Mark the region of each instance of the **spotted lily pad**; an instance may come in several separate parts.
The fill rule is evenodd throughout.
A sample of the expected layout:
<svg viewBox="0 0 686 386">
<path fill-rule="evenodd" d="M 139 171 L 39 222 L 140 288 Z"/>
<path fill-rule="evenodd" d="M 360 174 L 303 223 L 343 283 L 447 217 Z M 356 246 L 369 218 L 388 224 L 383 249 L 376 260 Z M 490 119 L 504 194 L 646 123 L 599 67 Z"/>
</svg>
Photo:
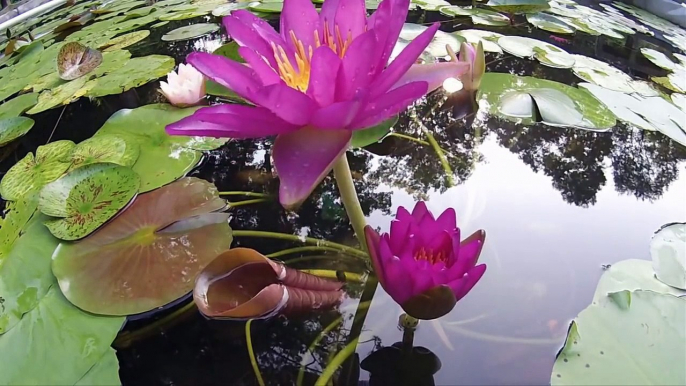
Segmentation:
<svg viewBox="0 0 686 386">
<path fill-rule="evenodd" d="M 655 272 L 658 279 L 665 284 L 682 290 L 686 290 L 686 223 L 677 223 L 668 225 L 660 229 L 653 237 L 650 245 L 651 255 Z"/>
<path fill-rule="evenodd" d="M 99 48 L 104 48 L 103 52 L 107 52 L 119 50 L 126 47 L 130 46 L 146 38 L 150 35 L 150 30 L 141 30 L 129 33 L 117 37 L 109 41 Z"/>
<path fill-rule="evenodd" d="M 169 32 L 161 37 L 163 41 L 173 41 L 188 40 L 211 33 L 219 30 L 219 26 L 215 24 L 204 23 L 200 23 L 178 28 Z"/>
<path fill-rule="evenodd" d="M 41 191 L 39 197 L 39 208 L 42 213 L 59 218 L 45 221 L 45 225 L 55 237 L 65 240 L 75 240 L 80 239 L 90 234 L 113 217 L 132 200 L 138 191 L 140 184 L 140 180 L 137 174 L 130 168 L 108 163 L 102 163 L 84 166 L 69 173 L 63 177 L 46 185 Z"/>
<path fill-rule="evenodd" d="M 555 16 L 543 13 L 536 13 L 527 15 L 527 21 L 536 27 L 550 32 L 562 34 L 571 34 L 576 31 L 566 23 L 560 19 Z"/>
<path fill-rule="evenodd" d="M 570 326 L 566 341 L 555 362 L 551 377 L 551 385 L 681 385 L 686 375 L 686 350 L 682 350 L 686 344 L 686 298 L 649 291 L 638 290 L 614 292 L 598 300 L 581 312 Z"/>
<path fill-rule="evenodd" d="M 129 208 L 93 235 L 79 242 L 61 244 L 53 257 L 53 271 L 66 297 L 73 303 L 84 310 L 98 314 L 127 315 L 144 312 L 169 303 L 192 290 L 196 275 L 221 252 L 229 248 L 232 240 L 227 213 L 215 213 L 225 207 L 225 201 L 220 198 L 214 185 L 206 181 L 194 178 L 185 178 L 154 191 L 138 196 Z"/>
<path fill-rule="evenodd" d="M 38 102 L 35 106 L 27 111 L 27 114 L 33 115 L 53 108 L 57 106 L 68 104 L 78 99 L 86 94 L 88 90 L 86 86 L 88 82 L 86 77 L 81 77 L 74 80 L 61 84 L 58 86 L 49 90 L 45 90 L 39 95 Z"/>
<path fill-rule="evenodd" d="M 546 0 L 491 0 L 485 5 L 500 12 L 504 12 L 512 14 L 517 13 L 531 13 L 541 11 L 550 8 L 549 2 Z"/>
<path fill-rule="evenodd" d="M 15 164 L 5 175 L 0 183 L 0 192 L 5 200 L 18 200 L 23 198 L 27 198 L 29 194 L 36 192 L 46 184 L 51 182 L 62 176 L 69 167 L 71 163 L 69 156 L 75 144 L 71 141 L 57 141 L 37 148 L 35 158 L 32 153 L 27 154 L 24 158 Z"/>
<path fill-rule="evenodd" d="M 191 148 L 198 141 L 195 137 L 177 136 L 170 136 L 165 131 L 165 126 L 192 114 L 197 108 L 178 109 L 169 105 L 160 104 L 158 105 L 148 105 L 132 110 L 127 109 L 121 110 L 110 117 L 100 130 L 96 133 L 96 137 L 107 134 L 118 136 L 133 144 L 137 144 L 140 148 L 140 156 L 132 168 L 141 176 L 141 192 L 149 191 L 174 181 L 186 175 L 200 160 L 202 153 Z"/>
<path fill-rule="evenodd" d="M 86 140 L 76 145 L 71 154 L 72 164 L 69 170 L 96 163 L 112 163 L 124 166 L 132 166 L 139 157 L 140 149 L 138 144 L 127 142 L 124 138 L 113 135 L 100 135 Z"/>
<path fill-rule="evenodd" d="M 58 71 L 61 78 L 65 80 L 72 80 L 80 77 L 90 72 L 102 63 L 102 54 L 98 51 L 76 42 L 71 42 L 63 45 L 58 54 L 57 61 Z"/>
<path fill-rule="evenodd" d="M 33 127 L 34 123 L 33 119 L 22 117 L 15 117 L 9 118 L 0 119 L 0 147 L 24 135 Z"/>
<path fill-rule="evenodd" d="M 521 77 L 509 74 L 495 73 L 486 73 L 483 78 L 477 99 L 481 100 L 480 105 L 487 107 L 490 113 L 504 118 L 525 124 L 529 124 L 539 121 L 555 126 L 568 126 L 596 131 L 604 131 L 614 126 L 616 122 L 615 118 L 611 111 L 586 91 L 557 82 L 529 77 Z"/>
</svg>

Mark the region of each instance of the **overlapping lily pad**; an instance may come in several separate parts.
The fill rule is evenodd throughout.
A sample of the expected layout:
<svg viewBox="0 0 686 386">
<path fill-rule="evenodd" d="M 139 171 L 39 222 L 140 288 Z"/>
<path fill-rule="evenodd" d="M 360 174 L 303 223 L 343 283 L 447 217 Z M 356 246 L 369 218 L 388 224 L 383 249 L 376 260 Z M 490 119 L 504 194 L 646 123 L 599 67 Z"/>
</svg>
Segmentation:
<svg viewBox="0 0 686 386">
<path fill-rule="evenodd" d="M 37 103 L 38 94 L 32 93 L 20 95 L 0 105 L 0 119 L 8 118 L 17 117 L 24 113 L 27 110 Z"/>
<path fill-rule="evenodd" d="M 503 52 L 499 45 L 497 43 L 499 38 L 503 36 L 503 35 L 496 32 L 474 29 L 470 29 L 466 30 L 461 30 L 454 33 L 465 38 L 467 42 L 477 45 L 480 41 L 483 44 L 484 50 L 488 52 L 501 53 Z"/>
<path fill-rule="evenodd" d="M 544 65 L 555 68 L 571 68 L 575 63 L 575 58 L 560 48 L 548 43 L 535 39 L 517 36 L 503 36 L 498 39 L 498 44 L 504 51 L 509 53 L 518 57 L 531 57 L 535 58 Z"/>
<path fill-rule="evenodd" d="M 72 141 L 65 141 L 57 141 L 37 148 L 35 158 L 32 153 L 27 154 L 25 158 L 16 163 L 5 175 L 0 183 L 0 193 L 5 200 L 15 200 L 26 198 L 32 193 L 36 192 L 46 184 L 51 182 L 62 176 L 71 164 L 70 157 L 71 151 L 75 145 Z"/>
<path fill-rule="evenodd" d="M 686 291 L 682 291 L 664 284 L 656 278 L 651 261 L 635 259 L 629 259 L 612 264 L 603 274 L 600 279 L 593 297 L 593 301 L 597 301 L 611 293 L 627 290 L 631 291 L 640 290 L 647 290 L 665 294 L 671 294 L 677 296 L 686 295 Z"/>
<path fill-rule="evenodd" d="M 164 76 L 174 68 L 175 62 L 173 58 L 163 55 L 149 55 L 147 56 L 134 58 L 127 61 L 125 65 L 115 70 L 104 76 L 89 81 L 84 87 L 86 91 L 84 95 L 92 97 L 99 97 L 114 94 L 119 94 L 132 88 L 137 87 Z"/>
<path fill-rule="evenodd" d="M 228 213 L 215 213 L 227 205 L 219 196 L 215 186 L 208 182 L 194 178 L 185 178 L 152 192 L 140 195 L 127 210 L 90 237 L 75 243 L 62 243 L 53 257 L 53 271 L 66 297 L 82 309 L 99 314 L 126 315 L 144 312 L 167 304 L 189 292 L 193 287 L 196 275 L 221 252 L 229 248 L 231 241 L 231 231 L 228 224 Z"/>
<path fill-rule="evenodd" d="M 679 65 L 666 56 L 665 54 L 659 51 L 649 48 L 644 47 L 640 50 L 643 55 L 653 63 L 658 66 L 664 69 L 671 71 L 675 70 Z"/>
<path fill-rule="evenodd" d="M 555 16 L 543 13 L 536 13 L 527 15 L 527 21 L 538 28 L 551 32 L 555 33 L 566 34 L 571 34 L 575 32 L 575 30 L 562 20 Z"/>
<path fill-rule="evenodd" d="M 113 135 L 100 135 L 86 140 L 76 145 L 71 154 L 71 158 L 72 164 L 69 170 L 96 163 L 112 163 L 124 166 L 132 166 L 138 158 L 140 153 L 140 148 L 138 144 L 127 142 L 124 138 Z"/>
<path fill-rule="evenodd" d="M 466 40 L 460 36 L 453 34 L 449 34 L 442 31 L 437 31 L 432 40 L 426 48 L 425 52 L 434 57 L 439 58 L 443 58 L 449 56 L 445 45 L 449 45 L 455 52 L 459 52 L 461 43 Z M 413 40 L 419 36 L 424 31 L 429 27 L 411 23 L 405 23 L 400 33 L 399 38 L 408 42 Z"/>
<path fill-rule="evenodd" d="M 482 82 L 478 97 L 481 106 L 486 107 L 491 114 L 525 124 L 530 124 L 541 120 L 554 126 L 567 126 L 597 131 L 604 131 L 614 126 L 616 122 L 613 113 L 587 92 L 561 83 L 530 77 L 521 77 L 509 74 L 495 73 L 485 73 Z"/>
<path fill-rule="evenodd" d="M 578 77 L 586 81 L 608 89 L 627 93 L 631 93 L 635 91 L 630 84 L 632 80 L 630 76 L 618 69 L 604 62 L 581 55 L 573 55 L 575 60 L 574 64 L 573 71 Z"/>
<path fill-rule="evenodd" d="M 653 237 L 650 246 L 653 265 L 657 278 L 662 282 L 669 286 L 681 289 L 686 290 L 686 223 L 674 223 L 661 228 Z"/>
<path fill-rule="evenodd" d="M 189 172 L 200 161 L 202 153 L 192 149 L 198 141 L 197 137 L 171 136 L 165 132 L 165 126 L 192 114 L 197 108 L 180 109 L 163 104 L 145 106 L 132 110 L 127 109 L 121 110 L 110 117 L 100 130 L 96 133 L 96 137 L 107 134 L 119 136 L 129 143 L 140 147 L 140 156 L 132 168 L 141 176 L 141 192 L 149 191 L 174 181 Z M 217 148 L 221 145 L 215 143 Z"/>
<path fill-rule="evenodd" d="M 8 118 L 0 119 L 0 146 L 3 146 L 12 141 L 24 135 L 33 127 L 34 123 L 32 119 L 24 117 L 14 117 L 12 118 Z"/>
<path fill-rule="evenodd" d="M 514 14 L 515 13 L 529 13 L 541 11 L 550 8 L 549 2 L 546 0 L 491 0 L 485 5 L 498 11 Z"/>
<path fill-rule="evenodd" d="M 63 45 L 58 54 L 57 61 L 58 72 L 61 78 L 65 80 L 72 80 L 80 77 L 90 72 L 102 63 L 102 54 L 98 51 L 76 42 L 71 42 Z"/>
<path fill-rule="evenodd" d="M 162 41 L 174 41 L 187 40 L 199 37 L 219 30 L 219 26 L 215 24 L 205 23 L 200 23 L 178 28 L 169 32 L 162 36 Z"/>
<path fill-rule="evenodd" d="M 140 180 L 137 174 L 130 168 L 108 163 L 86 165 L 70 172 L 63 177 L 46 185 L 41 191 L 39 197 L 39 208 L 42 213 L 58 218 L 45 221 L 47 227 L 54 236 L 63 240 L 76 240 L 85 237 L 107 222 L 129 203 L 137 193 L 140 185 Z"/>
<path fill-rule="evenodd" d="M 128 33 L 117 37 L 109 41 L 100 47 L 104 49 L 103 52 L 107 52 L 119 50 L 126 47 L 130 46 L 146 38 L 150 35 L 150 30 L 140 30 L 134 32 Z"/>
</svg>

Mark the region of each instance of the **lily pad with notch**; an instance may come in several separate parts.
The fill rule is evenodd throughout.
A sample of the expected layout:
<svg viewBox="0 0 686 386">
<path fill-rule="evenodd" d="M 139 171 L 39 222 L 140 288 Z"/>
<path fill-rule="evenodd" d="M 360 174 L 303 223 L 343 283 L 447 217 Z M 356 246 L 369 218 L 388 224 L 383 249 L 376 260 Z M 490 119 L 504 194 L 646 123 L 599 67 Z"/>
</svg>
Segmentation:
<svg viewBox="0 0 686 386">
<path fill-rule="evenodd" d="M 161 39 L 164 41 L 173 41 L 188 40 L 215 32 L 219 30 L 219 26 L 215 24 L 205 23 L 199 23 L 175 29 L 163 35 Z"/>
<path fill-rule="evenodd" d="M 656 232 L 651 241 L 650 246 L 651 256 L 655 272 L 658 280 L 668 286 L 680 289 L 681 295 L 686 294 L 686 275 L 686 223 L 675 223 L 666 225 Z"/>
<path fill-rule="evenodd" d="M 196 178 L 185 178 L 154 191 L 138 196 L 127 210 L 94 234 L 79 242 L 61 244 L 53 257 L 53 271 L 66 297 L 73 303 L 84 310 L 98 314 L 119 315 L 129 315 L 144 312 L 166 305 L 191 291 L 197 274 L 219 254 L 229 248 L 232 240 L 227 213 L 216 212 L 225 208 L 226 203 L 219 195 L 213 184 Z"/>
<path fill-rule="evenodd" d="M 139 189 L 140 180 L 137 174 L 128 167 L 107 163 L 86 165 L 70 172 L 63 177 L 46 185 L 41 191 L 39 197 L 39 210 L 44 214 L 58 218 L 45 221 L 45 225 L 55 237 L 64 240 L 75 240 L 80 239 L 90 234 L 111 219 L 135 197 Z"/>
<path fill-rule="evenodd" d="M 65 80 L 74 80 L 90 72 L 102 63 L 102 54 L 97 50 L 85 46 L 77 42 L 70 42 L 63 45 L 58 53 L 57 62 L 58 71 L 61 78 Z"/>
<path fill-rule="evenodd" d="M 123 166 L 132 166 L 138 158 L 140 153 L 140 148 L 138 144 L 130 142 L 120 136 L 112 135 L 102 135 L 90 138 L 76 145 L 72 151 L 71 156 L 72 163 L 70 169 L 73 170 L 83 166 L 98 163 L 111 163 Z"/>
</svg>

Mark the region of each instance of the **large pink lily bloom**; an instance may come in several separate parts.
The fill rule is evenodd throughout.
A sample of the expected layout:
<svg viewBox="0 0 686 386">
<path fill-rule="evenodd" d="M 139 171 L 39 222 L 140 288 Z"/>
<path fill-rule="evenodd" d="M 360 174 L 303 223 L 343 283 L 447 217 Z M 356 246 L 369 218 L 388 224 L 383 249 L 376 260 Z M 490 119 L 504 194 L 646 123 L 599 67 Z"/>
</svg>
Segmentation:
<svg viewBox="0 0 686 386">
<path fill-rule="evenodd" d="M 460 230 L 456 224 L 456 212 L 450 207 L 436 219 L 423 202 L 418 202 L 410 214 L 403 206 L 398 209 L 395 220 L 391 222 L 390 232 L 380 235 L 369 226 L 365 227 L 365 234 L 375 272 L 380 284 L 386 291 L 409 315 L 419 319 L 434 319 L 442 316 L 451 311 L 459 300 L 466 296 L 481 278 L 487 269 L 485 264 L 476 265 L 485 240 L 485 232 L 481 230 L 460 241 Z"/>
<path fill-rule="evenodd" d="M 280 179 L 280 201 L 285 208 L 294 208 L 307 198 L 316 185 L 329 173 L 335 160 L 348 149 L 353 131 L 371 127 L 404 110 L 416 100 L 442 84 L 448 77 L 458 77 L 469 69 L 469 64 L 452 62 L 416 64 L 418 58 L 432 39 L 439 25 L 434 24 L 412 42 L 389 64 L 389 59 L 408 12 L 409 0 L 384 0 L 373 15 L 367 17 L 364 0 L 326 0 L 319 14 L 310 0 L 285 0 L 278 33 L 265 21 L 245 10 L 237 10 L 222 20 L 227 32 L 240 46 L 239 51 L 247 66 L 221 56 L 198 52 L 188 55 L 187 61 L 207 77 L 235 92 L 254 106 L 231 104 L 202 108 L 193 115 L 166 127 L 168 134 L 238 138 L 256 138 L 276 135 L 273 151 L 274 164 Z"/>
</svg>

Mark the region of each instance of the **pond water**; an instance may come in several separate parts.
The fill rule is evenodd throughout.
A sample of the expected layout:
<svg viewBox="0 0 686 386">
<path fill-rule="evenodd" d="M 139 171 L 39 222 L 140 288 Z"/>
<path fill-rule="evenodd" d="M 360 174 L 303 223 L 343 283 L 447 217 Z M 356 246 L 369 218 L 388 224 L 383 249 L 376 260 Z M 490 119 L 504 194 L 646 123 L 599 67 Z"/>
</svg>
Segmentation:
<svg viewBox="0 0 686 386">
<path fill-rule="evenodd" d="M 537 124 L 521 125 L 488 114 L 482 110 L 465 118 L 455 118 L 455 107 L 463 103 L 440 92 L 425 97 L 400 117 L 392 132 L 422 139 L 422 126 L 429 129 L 444 152 L 453 175 L 449 177 L 431 145 L 392 135 L 376 144 L 347 153 L 363 212 L 371 226 L 386 231 L 398 207 L 410 208 L 421 198 L 435 214 L 453 206 L 463 235 L 483 228 L 488 236 L 480 259 L 489 269 L 474 289 L 445 318 L 420 322 L 413 343 L 433 351 L 443 364 L 433 377 L 436 385 L 549 384 L 555 355 L 563 345 L 570 321 L 591 302 L 598 281 L 607 266 L 626 259 L 649 259 L 650 236 L 664 224 L 684 220 L 686 149 L 659 132 L 649 132 L 621 122 L 606 133 Z M 359 363 L 378 348 L 402 341 L 403 333 L 397 322 L 402 310 L 377 284 L 364 261 L 341 253 L 315 252 L 278 257 L 295 268 L 348 272 L 347 298 L 337 309 L 290 318 L 282 317 L 252 322 L 250 338 L 259 371 L 266 384 L 313 384 L 334 355 L 359 337 L 354 355 L 344 362 L 333 384 L 360 384 L 371 376 Z M 246 322 L 205 319 L 193 305 L 189 295 L 164 310 L 129 319 L 114 343 L 123 385 L 258 384 L 246 344 Z M 668 51 L 678 51 L 656 31 L 654 37 L 639 33 L 622 40 L 584 34 L 558 35 L 534 28 L 519 14 L 511 27 L 474 26 L 466 18 L 453 19 L 435 12 L 413 10 L 407 22 L 424 23 L 440 21 L 443 32 L 477 28 L 538 39 L 608 63 L 638 79 L 666 75 L 638 52 L 641 47 L 658 47 Z M 357 243 L 342 206 L 333 177 L 327 177 L 296 213 L 284 211 L 276 199 L 229 209 L 231 229 L 277 232 L 327 240 L 353 246 Z M 38 146 L 64 138 L 78 143 L 92 136 L 117 110 L 164 102 L 156 81 L 123 93 L 90 100 L 86 98 L 33 116 L 35 128 L 15 143 L 0 165 L 3 173 Z M 215 183 L 219 191 L 249 191 L 277 196 L 279 185 L 270 156 L 272 139 L 235 140 L 206 153 L 201 164 L 189 174 Z M 170 55 L 180 64 L 191 51 L 213 51 L 225 41 L 221 31 L 192 40 L 165 42 L 160 37 L 177 27 L 219 20 L 210 16 L 174 21 L 153 30 L 148 38 L 127 48 L 134 57 L 152 54 Z M 546 67 L 538 62 L 505 54 L 486 53 L 487 71 L 548 79 L 574 86 L 582 81 L 569 70 Z M 267 238 L 234 236 L 233 246 L 251 247 L 267 255 L 299 244 Z M 576 1 L 601 10 L 595 1 Z M 317 338 L 319 343 L 311 354 L 307 350 Z"/>
</svg>

